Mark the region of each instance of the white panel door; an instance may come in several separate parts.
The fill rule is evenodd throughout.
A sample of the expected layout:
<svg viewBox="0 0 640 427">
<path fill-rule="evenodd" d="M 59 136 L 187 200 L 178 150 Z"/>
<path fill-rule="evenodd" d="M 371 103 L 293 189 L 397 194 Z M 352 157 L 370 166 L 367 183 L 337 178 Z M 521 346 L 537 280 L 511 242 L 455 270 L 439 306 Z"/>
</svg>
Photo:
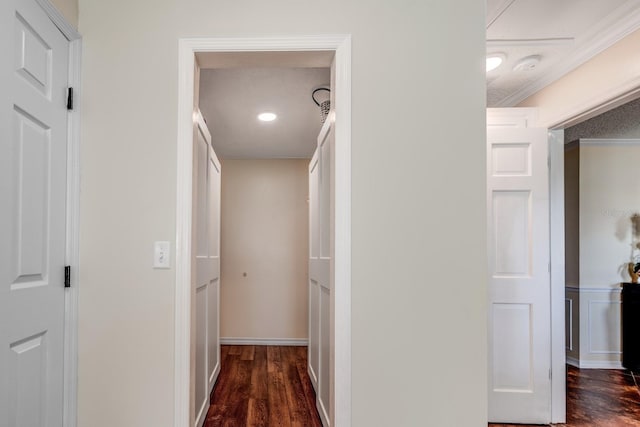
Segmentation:
<svg viewBox="0 0 640 427">
<path fill-rule="evenodd" d="M 547 135 L 546 128 L 509 128 L 497 129 L 489 127 L 487 133 L 487 190 L 489 277 L 489 382 L 489 420 L 493 422 L 542 424 L 551 422 L 551 358 L 549 244 L 549 201 Z"/>
<path fill-rule="evenodd" d="M 323 126 L 318 137 L 318 145 L 309 167 L 309 197 L 310 249 L 309 278 L 309 373 L 316 392 L 316 405 L 324 426 L 330 425 L 331 377 L 331 282 L 330 278 L 331 268 L 331 184 L 332 145 L 334 140 L 332 124 L 328 120 Z"/>
<path fill-rule="evenodd" d="M 0 427 L 60 427 L 63 423 L 63 355 L 65 237 L 67 116 L 66 99 L 68 76 L 68 42 L 34 0 L 1 0 L 0 5 L 0 51 L 4 55 L 0 65 L 0 222 Z"/>
<path fill-rule="evenodd" d="M 308 370 L 311 381 L 317 394 L 318 387 L 320 331 L 319 302 L 320 294 L 318 272 L 320 264 L 319 255 L 320 246 L 318 237 L 319 233 L 319 177 L 320 171 L 318 150 L 315 151 L 309 166 L 309 290 L 309 334 L 308 357 Z"/>
<path fill-rule="evenodd" d="M 193 284 L 193 292 L 195 351 L 195 403 L 194 426 L 203 426 L 209 406 L 209 396 L 220 369 L 219 362 L 220 349 L 219 342 L 219 323 L 220 221 L 220 199 L 221 167 L 211 145 L 211 136 L 199 111 L 194 125 L 194 214 L 193 234 L 195 265 L 195 272 Z"/>
</svg>

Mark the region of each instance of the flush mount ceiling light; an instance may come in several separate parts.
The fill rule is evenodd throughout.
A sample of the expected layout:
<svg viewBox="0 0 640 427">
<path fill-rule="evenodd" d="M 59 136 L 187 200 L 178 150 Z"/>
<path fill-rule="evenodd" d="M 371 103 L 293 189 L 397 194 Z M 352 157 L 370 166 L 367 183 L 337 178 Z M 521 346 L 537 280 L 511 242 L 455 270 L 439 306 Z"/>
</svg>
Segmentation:
<svg viewBox="0 0 640 427">
<path fill-rule="evenodd" d="M 535 69 L 539 64 L 541 60 L 541 55 L 533 55 L 523 58 L 516 63 L 513 68 L 513 71 L 531 71 Z"/>
<path fill-rule="evenodd" d="M 264 112 L 262 113 L 261 113 L 257 116 L 259 120 L 265 122 L 269 122 L 274 121 L 277 117 L 278 116 L 274 113 L 270 112 Z"/>
<path fill-rule="evenodd" d="M 486 72 L 489 72 L 496 69 L 497 68 L 502 64 L 506 57 L 506 55 L 502 53 L 494 53 L 489 55 L 488 55 L 486 59 Z"/>
</svg>

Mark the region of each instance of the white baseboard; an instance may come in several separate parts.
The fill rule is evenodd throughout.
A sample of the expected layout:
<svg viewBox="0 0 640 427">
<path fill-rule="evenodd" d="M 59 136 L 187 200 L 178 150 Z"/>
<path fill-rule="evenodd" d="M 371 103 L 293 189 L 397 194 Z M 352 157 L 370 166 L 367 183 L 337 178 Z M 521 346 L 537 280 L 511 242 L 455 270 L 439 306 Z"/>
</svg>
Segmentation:
<svg viewBox="0 0 640 427">
<path fill-rule="evenodd" d="M 253 338 L 231 337 L 220 337 L 220 345 L 260 345 L 283 346 L 308 346 L 308 339 L 304 338 Z"/>
<path fill-rule="evenodd" d="M 582 369 L 624 369 L 620 361 L 589 361 L 574 359 L 576 358 L 567 357 L 566 360 L 567 364 Z"/>
<path fill-rule="evenodd" d="M 566 359 L 566 363 L 577 368 L 580 368 L 580 361 L 577 359 L 571 357 L 567 357 Z"/>
</svg>

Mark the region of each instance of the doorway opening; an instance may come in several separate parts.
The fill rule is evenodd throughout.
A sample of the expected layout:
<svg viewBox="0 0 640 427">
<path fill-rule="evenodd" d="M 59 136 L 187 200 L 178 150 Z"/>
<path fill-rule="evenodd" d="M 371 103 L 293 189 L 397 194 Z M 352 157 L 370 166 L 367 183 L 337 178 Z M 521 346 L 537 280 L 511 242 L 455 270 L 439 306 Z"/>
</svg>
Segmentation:
<svg viewBox="0 0 640 427">
<path fill-rule="evenodd" d="M 327 305 L 321 310 L 318 291 L 310 277 L 310 244 L 318 234 L 309 222 L 318 216 L 310 211 L 319 205 L 309 197 L 318 193 L 310 188 L 310 163 L 318 146 L 318 136 L 323 125 L 321 112 L 312 95 L 329 99 L 333 51 L 298 53 L 281 52 L 274 58 L 270 55 L 214 53 L 198 55 L 199 83 L 197 104 L 211 135 L 211 146 L 221 164 L 221 195 L 215 194 L 220 206 L 213 209 L 216 222 L 220 211 L 219 252 L 219 310 L 211 325 L 219 334 L 221 347 L 220 370 L 220 385 L 211 396 L 212 408 L 208 414 L 201 411 L 208 407 L 207 378 L 196 377 L 196 421 L 212 417 L 242 424 L 250 423 L 255 411 L 243 409 L 259 405 L 274 424 L 276 419 L 308 413 L 303 419 L 310 425 L 319 425 L 319 416 L 328 421 L 327 393 L 320 393 L 319 388 L 327 388 L 327 384 L 318 382 L 320 355 L 319 330 L 322 323 L 316 320 L 322 312 L 328 322 L 329 311 L 328 300 L 321 301 Z M 242 368 L 251 359 L 256 378 L 246 385 L 251 389 L 250 398 L 230 402 L 224 393 L 232 393 L 242 376 L 226 374 Z M 282 399 L 276 398 L 288 389 L 304 389 L 309 382 L 307 371 L 318 397 L 311 406 L 290 402 L 291 407 L 280 408 Z M 205 318 L 211 315 L 207 302 L 207 287 L 217 293 L 210 280 L 198 280 L 196 295 L 196 331 L 207 329 Z M 205 365 L 207 348 L 216 345 L 217 333 L 196 333 L 196 372 L 214 371 Z M 305 346 L 310 364 L 296 362 L 293 368 L 291 358 L 280 357 L 291 350 L 280 346 Z M 290 368 L 296 371 L 302 367 L 304 373 L 291 376 Z M 195 242 L 201 240 L 205 230 L 194 235 Z M 328 358 L 322 358 L 323 370 L 328 369 Z M 196 220 L 195 229 L 199 230 L 205 221 Z M 261 380 L 261 370 L 266 374 L 266 385 Z M 221 404 L 227 406 L 227 411 L 217 411 Z M 237 348 L 225 346 L 243 346 L 240 356 Z M 198 184 L 197 198 L 202 193 Z M 198 146 L 199 153 L 207 149 Z"/>
<path fill-rule="evenodd" d="M 191 243 L 193 174 L 193 109 L 196 84 L 195 71 L 197 62 L 203 70 L 210 59 L 236 61 L 236 66 L 250 61 L 274 61 L 280 67 L 294 67 L 306 58 L 320 56 L 326 51 L 334 61 L 335 79 L 335 158 L 333 175 L 333 218 L 332 239 L 335 243 L 332 254 L 331 288 L 330 351 L 328 375 L 331 379 L 329 423 L 349 425 L 350 419 L 350 241 L 350 36 L 291 37 L 293 38 L 184 39 L 180 41 L 178 152 L 178 165 L 176 267 L 177 272 L 176 299 L 176 389 L 175 425 L 185 425 L 192 416 L 190 379 L 194 369 L 191 358 L 192 340 L 191 320 L 193 307 L 191 301 Z"/>
</svg>

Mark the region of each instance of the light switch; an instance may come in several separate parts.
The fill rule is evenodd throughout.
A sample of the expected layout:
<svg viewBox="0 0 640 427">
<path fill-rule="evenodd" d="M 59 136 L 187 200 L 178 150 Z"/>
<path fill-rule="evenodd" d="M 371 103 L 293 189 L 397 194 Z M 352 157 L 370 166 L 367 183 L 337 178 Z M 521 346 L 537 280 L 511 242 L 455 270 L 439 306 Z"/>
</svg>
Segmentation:
<svg viewBox="0 0 640 427">
<path fill-rule="evenodd" d="M 166 241 L 156 241 L 154 245 L 154 263 L 152 267 L 160 269 L 166 269 L 170 268 L 170 242 Z"/>
</svg>

